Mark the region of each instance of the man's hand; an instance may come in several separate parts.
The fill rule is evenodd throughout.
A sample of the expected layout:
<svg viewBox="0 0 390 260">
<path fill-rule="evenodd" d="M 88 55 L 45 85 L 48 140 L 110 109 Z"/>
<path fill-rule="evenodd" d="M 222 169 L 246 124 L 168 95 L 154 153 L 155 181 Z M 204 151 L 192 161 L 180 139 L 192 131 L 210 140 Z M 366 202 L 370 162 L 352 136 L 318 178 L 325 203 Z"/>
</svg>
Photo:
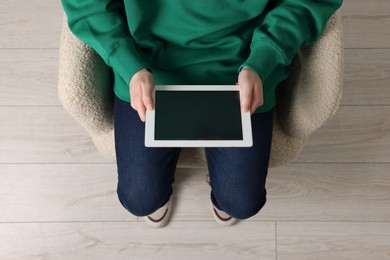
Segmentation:
<svg viewBox="0 0 390 260">
<path fill-rule="evenodd" d="M 258 107 L 264 104 L 263 97 L 263 85 L 261 80 L 258 74 L 250 69 L 244 66 L 239 74 L 238 80 L 238 84 L 241 90 L 240 93 L 241 110 L 244 112 L 249 112 L 254 113 L 257 107 Z"/>
<path fill-rule="evenodd" d="M 130 86 L 129 86 L 131 102 L 131 107 L 137 111 L 141 120 L 141 121 L 145 122 L 146 116 L 146 110 L 153 110 L 154 104 L 152 97 L 152 92 L 154 88 L 154 81 L 153 76 L 151 72 L 145 68 L 141 70 L 134 74 L 130 81 Z"/>
</svg>

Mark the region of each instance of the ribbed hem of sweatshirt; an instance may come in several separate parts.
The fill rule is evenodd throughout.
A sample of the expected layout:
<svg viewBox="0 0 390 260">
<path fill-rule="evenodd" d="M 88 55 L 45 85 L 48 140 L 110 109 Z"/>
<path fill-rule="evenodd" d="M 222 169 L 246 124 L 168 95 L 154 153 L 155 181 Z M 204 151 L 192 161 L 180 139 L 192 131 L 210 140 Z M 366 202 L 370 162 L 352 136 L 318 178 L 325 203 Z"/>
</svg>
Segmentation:
<svg viewBox="0 0 390 260">
<path fill-rule="evenodd" d="M 144 68 L 148 68 L 148 66 L 137 51 L 134 43 L 131 39 L 119 42 L 117 46 L 110 54 L 108 60 L 108 64 L 116 70 L 122 78 L 127 84 L 129 86 L 130 81 L 133 75 L 139 71 Z"/>
<path fill-rule="evenodd" d="M 251 51 L 249 56 L 245 62 L 238 68 L 238 73 L 245 66 L 256 72 L 260 77 L 263 82 L 279 65 L 285 65 L 285 59 L 283 53 L 272 43 L 268 41 L 263 39 L 259 39 L 259 40 L 252 42 L 250 47 Z"/>
</svg>

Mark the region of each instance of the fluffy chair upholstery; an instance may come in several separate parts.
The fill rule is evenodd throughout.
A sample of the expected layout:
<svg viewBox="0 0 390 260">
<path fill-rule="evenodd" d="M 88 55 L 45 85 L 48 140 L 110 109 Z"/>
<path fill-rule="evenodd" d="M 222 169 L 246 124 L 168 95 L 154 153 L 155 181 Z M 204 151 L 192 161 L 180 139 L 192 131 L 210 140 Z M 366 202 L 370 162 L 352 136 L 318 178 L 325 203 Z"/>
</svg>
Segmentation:
<svg viewBox="0 0 390 260">
<path fill-rule="evenodd" d="M 277 104 L 274 113 L 274 128 L 270 158 L 269 167 L 276 167 L 294 160 L 299 154 L 312 133 L 332 118 L 338 109 L 342 96 L 343 72 L 343 43 L 340 11 L 337 11 L 328 22 L 324 33 L 313 45 L 300 49 L 293 62 L 289 78 L 279 85 L 277 91 Z M 113 118 L 113 100 L 114 96 L 112 84 L 113 75 L 111 70 L 94 50 L 74 36 L 68 28 L 66 15 L 64 14 L 60 48 L 58 92 L 59 99 L 65 110 L 79 123 L 84 127 L 91 137 L 99 152 L 109 159 L 115 161 L 114 125 Z M 180 156 L 178 167 L 187 167 L 202 168 L 207 166 L 203 148 L 184 148 Z"/>
</svg>

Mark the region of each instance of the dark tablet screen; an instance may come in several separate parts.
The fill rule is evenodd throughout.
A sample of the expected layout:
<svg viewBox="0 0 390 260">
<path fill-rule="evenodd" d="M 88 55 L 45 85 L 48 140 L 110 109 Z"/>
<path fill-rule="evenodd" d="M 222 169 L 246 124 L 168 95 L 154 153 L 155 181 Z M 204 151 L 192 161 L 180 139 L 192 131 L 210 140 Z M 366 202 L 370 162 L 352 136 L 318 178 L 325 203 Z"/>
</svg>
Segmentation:
<svg viewBox="0 0 390 260">
<path fill-rule="evenodd" d="M 165 91 L 157 90 L 155 100 L 155 140 L 243 140 L 241 115 L 238 91 Z"/>
</svg>

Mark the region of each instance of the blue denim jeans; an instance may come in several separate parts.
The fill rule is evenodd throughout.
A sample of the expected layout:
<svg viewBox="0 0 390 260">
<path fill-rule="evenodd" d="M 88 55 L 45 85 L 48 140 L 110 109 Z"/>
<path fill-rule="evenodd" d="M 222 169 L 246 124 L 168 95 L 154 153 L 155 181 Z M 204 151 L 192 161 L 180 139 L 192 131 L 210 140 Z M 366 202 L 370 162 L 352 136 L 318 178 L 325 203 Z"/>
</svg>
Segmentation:
<svg viewBox="0 0 390 260">
<path fill-rule="evenodd" d="M 114 111 L 114 127 L 116 156 L 118 175 L 118 181 L 117 192 L 120 203 L 132 214 L 138 216 L 144 216 L 149 215 L 164 205 L 169 199 L 172 193 L 172 187 L 177 163 L 181 148 L 147 148 L 144 144 L 144 137 L 145 125 L 140 119 L 137 112 L 131 107 L 129 102 L 124 101 L 115 96 Z M 258 213 L 266 202 L 266 188 L 265 188 L 272 137 L 273 123 L 273 109 L 262 113 L 255 113 L 251 116 L 253 136 L 253 146 L 248 148 L 204 148 L 207 160 L 211 187 L 210 198 L 217 208 L 238 219 L 246 219 Z"/>
</svg>

